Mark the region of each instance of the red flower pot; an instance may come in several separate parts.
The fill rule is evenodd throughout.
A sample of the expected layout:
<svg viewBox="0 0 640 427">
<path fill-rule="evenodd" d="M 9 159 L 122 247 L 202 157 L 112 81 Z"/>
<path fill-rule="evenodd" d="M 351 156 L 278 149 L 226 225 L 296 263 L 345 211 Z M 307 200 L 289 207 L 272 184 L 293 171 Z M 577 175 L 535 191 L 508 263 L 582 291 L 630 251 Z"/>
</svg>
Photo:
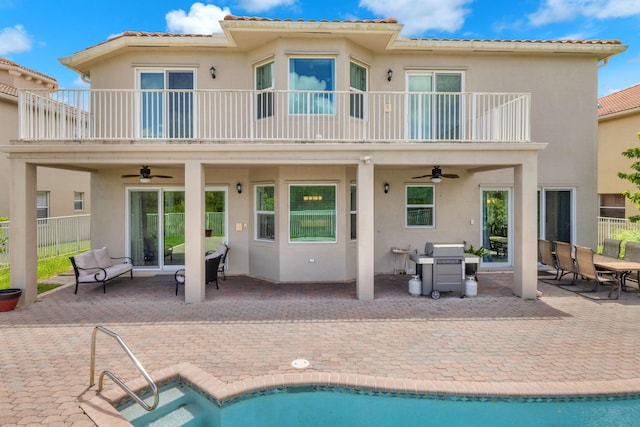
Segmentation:
<svg viewBox="0 0 640 427">
<path fill-rule="evenodd" d="M 8 289 L 4 289 L 0 290 L 0 312 L 9 311 L 14 310 L 19 300 L 22 293 L 22 289 L 17 289 L 12 288 Z"/>
</svg>

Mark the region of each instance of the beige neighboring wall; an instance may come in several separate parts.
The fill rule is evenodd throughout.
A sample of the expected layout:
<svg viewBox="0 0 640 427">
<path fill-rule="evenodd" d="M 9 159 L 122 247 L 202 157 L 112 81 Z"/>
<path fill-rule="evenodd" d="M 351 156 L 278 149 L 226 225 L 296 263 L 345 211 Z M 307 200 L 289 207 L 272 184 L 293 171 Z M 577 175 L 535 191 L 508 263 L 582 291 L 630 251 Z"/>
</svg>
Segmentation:
<svg viewBox="0 0 640 427">
<path fill-rule="evenodd" d="M 18 89 L 57 89 L 58 85 L 55 79 L 6 59 L 0 57 L 0 144 L 5 145 L 19 138 L 18 125 L 19 118 L 18 109 Z M 49 205 L 49 216 L 62 216 L 91 213 L 90 187 L 90 175 L 87 173 L 47 167 L 38 169 L 37 190 L 50 192 Z M 3 184 L 0 188 L 0 217 L 9 217 L 9 186 Z M 10 163 L 6 153 L 0 153 L 0 182 L 8 183 L 11 175 Z M 84 192 L 84 209 L 78 212 L 74 209 L 74 192 Z"/>
<path fill-rule="evenodd" d="M 640 84 L 606 96 L 599 99 L 598 142 L 598 194 L 619 194 L 626 190 L 632 193 L 640 190 L 630 181 L 621 179 L 617 176 L 617 172 L 636 173 L 630 166 L 639 159 L 629 159 L 621 154 L 628 149 L 640 146 L 640 140 L 638 136 L 640 129 Z M 637 206 L 625 198 L 625 216 L 628 217 L 640 214 L 640 211 Z"/>
</svg>

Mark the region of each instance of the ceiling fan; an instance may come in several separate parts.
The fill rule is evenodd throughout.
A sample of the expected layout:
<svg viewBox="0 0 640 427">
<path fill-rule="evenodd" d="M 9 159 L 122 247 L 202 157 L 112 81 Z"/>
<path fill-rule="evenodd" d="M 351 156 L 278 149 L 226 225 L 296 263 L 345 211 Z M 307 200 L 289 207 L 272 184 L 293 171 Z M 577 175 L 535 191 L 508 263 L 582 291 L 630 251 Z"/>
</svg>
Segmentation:
<svg viewBox="0 0 640 427">
<path fill-rule="evenodd" d="M 432 170 L 431 174 L 424 175 L 420 176 L 412 177 L 412 179 L 418 179 L 430 177 L 432 182 L 436 183 L 441 182 L 442 178 L 459 178 L 459 175 L 455 174 L 448 174 L 442 173 L 442 171 L 439 166 L 435 166 Z"/>
<path fill-rule="evenodd" d="M 150 183 L 152 178 L 165 178 L 169 179 L 174 177 L 166 175 L 151 175 L 151 171 L 148 165 L 143 165 L 140 170 L 140 174 L 134 174 L 122 175 L 121 178 L 128 178 L 139 177 L 141 183 Z"/>
</svg>

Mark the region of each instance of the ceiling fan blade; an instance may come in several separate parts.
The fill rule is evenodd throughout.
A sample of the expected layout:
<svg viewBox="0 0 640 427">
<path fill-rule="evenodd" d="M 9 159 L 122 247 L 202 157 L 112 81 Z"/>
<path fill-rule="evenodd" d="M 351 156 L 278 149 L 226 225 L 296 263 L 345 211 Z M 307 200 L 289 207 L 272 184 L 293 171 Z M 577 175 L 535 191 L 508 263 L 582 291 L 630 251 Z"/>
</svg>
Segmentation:
<svg viewBox="0 0 640 427">
<path fill-rule="evenodd" d="M 447 178 L 459 178 L 459 175 L 455 174 L 441 174 L 440 176 Z"/>
<path fill-rule="evenodd" d="M 138 174 L 130 174 L 128 175 L 121 175 L 121 178 L 129 178 L 140 177 L 140 175 Z"/>
<path fill-rule="evenodd" d="M 418 179 L 430 177 L 432 176 L 430 173 L 429 175 L 417 176 L 410 178 L 413 179 Z"/>
<path fill-rule="evenodd" d="M 165 178 L 169 179 L 173 178 L 172 176 L 162 175 L 151 175 L 148 177 L 153 178 Z"/>
</svg>

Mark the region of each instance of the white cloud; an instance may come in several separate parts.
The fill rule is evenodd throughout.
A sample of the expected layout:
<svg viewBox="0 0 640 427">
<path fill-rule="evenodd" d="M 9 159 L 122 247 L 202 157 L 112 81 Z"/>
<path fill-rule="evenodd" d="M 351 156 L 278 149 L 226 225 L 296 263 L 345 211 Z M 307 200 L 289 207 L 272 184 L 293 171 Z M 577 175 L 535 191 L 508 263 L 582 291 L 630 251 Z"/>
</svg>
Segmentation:
<svg viewBox="0 0 640 427">
<path fill-rule="evenodd" d="M 359 5 L 382 17 L 396 17 L 400 23 L 404 24 L 403 34 L 417 36 L 429 30 L 452 32 L 459 30 L 464 23 L 465 17 L 471 10 L 465 7 L 474 0 L 424 0 L 420 1 L 412 0 L 360 0 Z"/>
<path fill-rule="evenodd" d="M 83 80 L 79 77 L 77 77 L 73 82 L 72 84 L 73 88 L 78 89 L 90 89 L 90 84 Z"/>
<path fill-rule="evenodd" d="M 238 0 L 238 7 L 251 13 L 256 13 L 266 11 L 277 7 L 286 6 L 290 6 L 296 3 L 296 0 Z"/>
<path fill-rule="evenodd" d="M 544 0 L 544 2 L 539 10 L 534 13 L 529 15 L 529 22 L 535 26 L 541 26 L 546 24 L 570 20 L 577 16 L 599 19 L 617 18 L 640 15 L 640 1 L 636 0 Z"/>
<path fill-rule="evenodd" d="M 13 27 L 6 27 L 0 30 L 0 55 L 6 55 L 12 53 L 19 53 L 29 51 L 32 45 L 32 41 L 22 25 L 16 25 Z"/>
<path fill-rule="evenodd" d="M 223 9 L 211 4 L 205 5 L 199 2 L 193 3 L 188 13 L 180 9 L 168 12 L 165 17 L 169 31 L 174 32 L 192 34 L 208 34 L 221 32 L 219 21 L 224 19 L 225 16 L 231 14 L 230 9 L 226 7 Z"/>
</svg>

